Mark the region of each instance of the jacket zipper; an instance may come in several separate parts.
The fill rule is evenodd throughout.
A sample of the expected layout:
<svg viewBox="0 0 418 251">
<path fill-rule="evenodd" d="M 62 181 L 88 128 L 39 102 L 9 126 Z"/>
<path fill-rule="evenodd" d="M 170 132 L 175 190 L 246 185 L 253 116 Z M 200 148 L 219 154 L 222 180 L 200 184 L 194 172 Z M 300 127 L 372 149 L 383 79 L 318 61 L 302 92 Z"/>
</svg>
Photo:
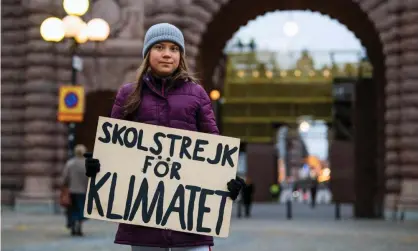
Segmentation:
<svg viewBox="0 0 418 251">
<path fill-rule="evenodd" d="M 164 94 L 165 90 L 165 80 L 162 80 L 161 84 L 162 86 L 162 96 L 165 97 L 165 92 Z"/>
</svg>

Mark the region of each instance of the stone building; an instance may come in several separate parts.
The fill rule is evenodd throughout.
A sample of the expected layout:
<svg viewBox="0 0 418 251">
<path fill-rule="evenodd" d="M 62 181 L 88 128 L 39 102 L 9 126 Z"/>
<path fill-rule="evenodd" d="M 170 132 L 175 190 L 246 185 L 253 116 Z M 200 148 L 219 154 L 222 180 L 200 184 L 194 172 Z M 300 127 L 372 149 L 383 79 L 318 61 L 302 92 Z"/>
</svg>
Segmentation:
<svg viewBox="0 0 418 251">
<path fill-rule="evenodd" d="M 165 21 L 173 23 L 183 30 L 190 64 L 199 75 L 208 91 L 213 86 L 212 75 L 222 55 L 222 50 L 235 31 L 251 20 L 270 11 L 281 10 L 306 10 L 317 11 L 338 20 L 358 37 L 366 49 L 374 70 L 374 77 L 382 93 L 379 97 L 378 120 L 374 133 L 378 133 L 378 164 L 385 175 L 384 185 L 380 188 L 389 193 L 399 191 L 399 177 L 418 177 L 418 0 L 312 0 L 290 1 L 262 0 L 255 2 L 251 0 L 93 0 L 86 18 L 101 17 L 111 25 L 111 37 L 105 42 L 100 44 L 88 43 L 81 46 L 80 53 L 84 60 L 84 69 L 78 76 L 79 82 L 85 85 L 87 93 L 87 106 L 99 100 L 107 100 L 99 104 L 104 113 L 111 104 L 113 94 L 123 82 L 133 79 L 140 60 L 144 30 L 152 24 Z M 71 64 L 67 43 L 55 44 L 44 42 L 40 36 L 39 28 L 42 21 L 50 15 L 64 17 L 61 1 L 49 0 L 2 0 L 2 80 L 1 84 L 2 122 L 1 133 L 2 203 L 14 203 L 16 199 L 43 200 L 53 198 L 58 174 L 66 158 L 66 127 L 56 121 L 57 93 L 59 85 L 69 83 L 71 74 Z M 78 134 L 89 138 L 87 131 L 80 128 Z M 93 112 L 87 108 L 86 116 Z M 86 121 L 84 126 L 94 122 Z"/>
</svg>

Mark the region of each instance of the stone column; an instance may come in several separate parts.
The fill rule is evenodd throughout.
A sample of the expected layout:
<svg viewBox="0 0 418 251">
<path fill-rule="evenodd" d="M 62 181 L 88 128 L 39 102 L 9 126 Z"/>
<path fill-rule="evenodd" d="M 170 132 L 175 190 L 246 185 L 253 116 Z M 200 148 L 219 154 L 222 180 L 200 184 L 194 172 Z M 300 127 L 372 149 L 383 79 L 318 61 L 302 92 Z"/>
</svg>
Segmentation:
<svg viewBox="0 0 418 251">
<path fill-rule="evenodd" d="M 401 76 L 399 70 L 400 66 L 399 47 L 400 49 L 399 34 L 400 21 L 398 13 L 399 9 L 398 5 L 399 1 L 388 1 L 388 15 L 386 19 L 386 22 L 381 25 L 382 33 L 382 40 L 384 44 L 384 50 L 386 53 L 385 66 L 386 64 L 386 79 L 387 83 L 385 89 L 386 100 L 385 103 L 386 107 L 385 118 L 386 127 L 385 129 L 386 141 L 385 145 L 386 149 L 385 160 L 386 168 L 385 172 L 386 180 L 386 190 L 389 194 L 398 193 L 399 189 L 400 161 L 399 156 L 399 138 L 400 116 L 400 88 Z M 392 195 L 386 195 L 386 204 L 391 204 L 390 200 L 393 200 Z"/>
<path fill-rule="evenodd" d="M 221 6 L 217 1 L 193 0 L 174 0 L 166 1 L 168 0 L 159 1 L 154 1 L 150 8 L 151 8 L 147 13 L 147 17 L 145 23 L 145 27 L 148 28 L 152 25 L 161 22 L 168 22 L 175 25 L 182 30 L 185 40 L 186 53 L 189 66 L 194 71 L 196 67 L 196 58 L 198 53 L 201 35 L 206 28 L 206 24 L 210 21 L 212 15 L 212 11 L 216 10 Z"/>
<path fill-rule="evenodd" d="M 290 175 L 291 175 L 297 178 L 298 172 L 301 167 L 302 167 L 303 161 L 302 151 L 303 147 L 303 143 L 301 137 L 300 137 L 297 125 L 293 125 L 288 128 L 287 135 L 288 144 L 287 147 L 289 147 L 285 150 L 288 151 L 288 155 L 289 159 L 290 160 L 285 163 L 290 165 Z"/>
<path fill-rule="evenodd" d="M 184 26 L 182 27 L 186 42 L 188 62 L 192 70 L 196 70 L 196 61 L 199 51 L 199 46 L 202 38 L 201 34 L 206 30 L 206 25 L 211 21 L 213 13 L 217 12 L 221 6 L 221 3 L 218 1 L 194 0 L 180 0 L 186 8 L 181 8 L 180 15 L 184 13 L 185 19 Z M 187 3 L 191 1 L 191 4 Z"/>
<path fill-rule="evenodd" d="M 23 183 L 22 174 L 23 146 L 23 125 L 25 108 L 24 95 L 25 74 L 21 74 L 25 71 L 26 62 L 25 53 L 25 30 L 27 23 L 26 11 L 22 8 L 21 1 L 15 0 L 1 1 L 2 15 L 2 42 L 1 47 L 2 51 L 1 102 L 1 141 L 2 187 L 2 199 L 1 201 L 2 205 L 12 205 L 16 194 L 21 188 Z"/>
<path fill-rule="evenodd" d="M 55 171 L 56 148 L 60 143 L 56 136 L 57 121 L 56 117 L 57 107 L 57 94 L 55 44 L 44 42 L 39 31 L 42 21 L 49 16 L 54 15 L 53 11 L 55 10 L 54 1 L 29 0 L 31 1 L 25 1 L 24 9 L 28 12 L 28 24 L 25 38 L 27 42 L 26 59 L 27 64 L 26 73 L 26 81 L 23 87 L 24 93 L 23 99 L 25 103 L 24 117 L 25 121 L 24 126 L 24 133 L 23 154 L 24 158 L 23 167 L 25 174 L 23 191 L 21 192 L 16 200 L 16 210 L 21 211 L 33 210 L 43 212 L 53 212 L 55 203 L 55 197 L 53 189 L 53 178 Z"/>
<path fill-rule="evenodd" d="M 418 0 L 404 0 L 402 8 L 399 14 L 401 26 L 399 31 L 400 39 L 400 74 L 402 76 L 400 88 L 401 121 L 400 130 L 400 146 L 401 176 L 405 179 L 418 179 Z"/>
<path fill-rule="evenodd" d="M 103 42 L 88 42 L 80 46 L 79 55 L 83 60 L 84 65 L 83 69 L 78 78 L 80 84 L 85 86 L 86 93 L 93 92 L 99 90 L 112 90 L 116 91 L 123 83 L 135 81 L 136 72 L 141 62 L 144 34 L 144 22 L 145 8 L 144 1 L 132 0 L 114 1 L 116 0 L 98 0 L 91 5 L 90 12 L 86 14 L 84 18 L 87 22 L 93 18 L 101 18 L 105 20 L 109 23 L 111 32 L 107 40 Z M 65 48 L 62 48 L 62 52 L 65 52 Z"/>
</svg>

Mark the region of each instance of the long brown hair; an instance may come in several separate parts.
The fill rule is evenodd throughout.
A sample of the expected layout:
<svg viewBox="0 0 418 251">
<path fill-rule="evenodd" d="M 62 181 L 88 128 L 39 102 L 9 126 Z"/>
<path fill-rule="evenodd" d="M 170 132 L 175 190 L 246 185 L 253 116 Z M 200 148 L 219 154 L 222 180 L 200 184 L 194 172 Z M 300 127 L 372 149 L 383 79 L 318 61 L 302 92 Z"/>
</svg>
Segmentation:
<svg viewBox="0 0 418 251">
<path fill-rule="evenodd" d="M 140 104 L 141 100 L 142 89 L 143 81 L 144 76 L 151 70 L 149 60 L 150 52 L 148 52 L 139 67 L 137 71 L 136 82 L 134 90 L 129 94 L 126 101 L 124 105 L 124 117 L 132 115 L 138 108 Z M 189 81 L 198 84 L 200 84 L 197 78 L 194 77 L 189 71 L 189 69 L 184 53 L 180 53 L 180 59 L 178 68 L 174 72 L 171 78 L 172 82 L 173 83 L 179 80 Z"/>
</svg>

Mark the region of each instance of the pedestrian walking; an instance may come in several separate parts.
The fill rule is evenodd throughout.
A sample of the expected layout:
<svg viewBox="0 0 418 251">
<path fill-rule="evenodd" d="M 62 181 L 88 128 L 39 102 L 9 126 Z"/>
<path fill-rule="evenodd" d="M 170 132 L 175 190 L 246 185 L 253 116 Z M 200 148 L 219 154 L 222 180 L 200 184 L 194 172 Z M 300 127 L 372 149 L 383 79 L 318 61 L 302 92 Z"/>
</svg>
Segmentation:
<svg viewBox="0 0 418 251">
<path fill-rule="evenodd" d="M 82 228 L 82 224 L 85 219 L 83 215 L 88 179 L 85 175 L 85 160 L 83 156 L 86 151 L 86 147 L 83 145 L 76 145 L 74 150 L 75 156 L 67 161 L 62 176 L 63 186 L 68 188 L 69 192 L 69 204 L 67 208 L 67 218 L 69 218 L 68 226 L 71 230 L 71 235 L 76 236 L 83 236 Z"/>
</svg>

